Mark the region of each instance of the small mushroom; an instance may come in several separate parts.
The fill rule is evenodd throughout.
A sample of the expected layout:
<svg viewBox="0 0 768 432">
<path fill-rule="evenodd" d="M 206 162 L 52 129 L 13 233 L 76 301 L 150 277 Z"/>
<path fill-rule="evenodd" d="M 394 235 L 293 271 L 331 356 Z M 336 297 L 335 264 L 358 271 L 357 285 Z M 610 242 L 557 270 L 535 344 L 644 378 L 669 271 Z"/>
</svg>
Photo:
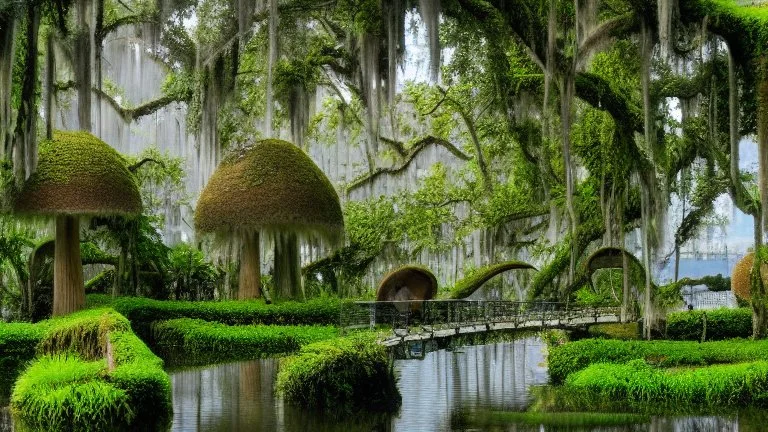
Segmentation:
<svg viewBox="0 0 768 432">
<path fill-rule="evenodd" d="M 277 297 L 290 298 L 303 298 L 303 291 L 298 244 L 299 237 L 318 238 L 331 242 L 337 241 L 343 232 L 343 217 L 337 193 L 326 176 L 301 149 L 286 141 L 268 139 L 236 151 L 223 160 L 207 184 L 198 201 L 195 214 L 195 227 L 199 232 L 212 233 L 224 239 L 238 239 L 242 244 L 238 299 L 259 298 L 261 290 L 259 244 L 261 234 L 271 235 L 275 241 L 275 270 L 274 279 Z"/>
<path fill-rule="evenodd" d="M 39 149 L 39 161 L 35 172 L 26 180 L 15 202 L 14 211 L 19 214 L 51 216 L 55 217 L 54 288 L 53 315 L 64 315 L 83 308 L 85 301 L 82 264 L 80 254 L 80 217 L 109 216 L 136 216 L 142 211 L 141 197 L 134 177 L 128 169 L 124 158 L 106 143 L 86 132 L 73 132 L 55 131 L 52 139 L 41 142 Z"/>
</svg>

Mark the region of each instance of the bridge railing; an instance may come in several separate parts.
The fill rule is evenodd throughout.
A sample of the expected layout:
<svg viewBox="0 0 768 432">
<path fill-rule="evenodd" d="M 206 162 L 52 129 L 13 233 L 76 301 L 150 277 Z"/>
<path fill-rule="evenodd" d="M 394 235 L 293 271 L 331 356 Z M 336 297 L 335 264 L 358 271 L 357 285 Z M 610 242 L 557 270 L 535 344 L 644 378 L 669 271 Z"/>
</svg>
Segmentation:
<svg viewBox="0 0 768 432">
<path fill-rule="evenodd" d="M 374 328 L 378 326 L 386 326 L 395 329 L 411 329 L 415 328 L 419 331 L 428 331 L 469 326 L 500 324 L 508 324 L 513 327 L 522 327 L 564 325 L 588 322 L 597 322 L 600 317 L 610 313 L 618 316 L 619 308 L 604 308 L 570 307 L 566 303 L 552 302 L 524 302 L 489 300 L 421 300 L 417 301 L 370 301 L 345 304 L 340 313 L 340 328 L 345 329 Z"/>
</svg>

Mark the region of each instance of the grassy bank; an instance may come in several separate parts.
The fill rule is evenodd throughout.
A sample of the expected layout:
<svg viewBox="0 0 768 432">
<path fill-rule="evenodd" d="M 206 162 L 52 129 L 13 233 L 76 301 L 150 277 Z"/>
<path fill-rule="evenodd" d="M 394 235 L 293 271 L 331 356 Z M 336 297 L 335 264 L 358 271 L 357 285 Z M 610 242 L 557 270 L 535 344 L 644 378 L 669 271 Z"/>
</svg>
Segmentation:
<svg viewBox="0 0 768 432">
<path fill-rule="evenodd" d="M 174 360 L 182 360 L 182 364 L 201 364 L 242 359 L 249 359 L 298 351 L 302 345 L 338 337 L 338 330 L 332 326 L 292 326 L 258 325 L 232 326 L 219 323 L 187 318 L 157 322 L 152 325 L 152 344 L 162 352 L 171 355 Z"/>
<path fill-rule="evenodd" d="M 16 381 L 11 398 L 11 408 L 25 425 L 33 429 L 52 430 L 85 430 L 154 427 L 167 421 L 171 412 L 170 383 L 167 375 L 163 370 L 163 362 L 132 332 L 127 318 L 110 309 L 92 309 L 35 324 L 38 330 L 28 330 L 29 334 L 42 334 L 37 343 L 33 343 L 31 336 L 27 338 L 37 357 Z"/>
<path fill-rule="evenodd" d="M 508 430 L 511 426 L 521 425 L 537 427 L 539 426 L 559 428 L 590 427 L 610 427 L 641 424 L 650 422 L 650 417 L 645 415 L 622 413 L 568 412 L 523 412 L 489 411 L 482 410 L 473 412 L 461 412 L 452 416 L 451 425 L 456 428 L 479 430 L 484 430 L 490 427 L 503 427 Z"/>
<path fill-rule="evenodd" d="M 401 402 L 401 397 L 397 389 L 395 379 L 386 348 L 376 343 L 376 335 L 369 333 L 360 333 L 349 336 L 315 343 L 302 347 L 299 353 L 282 361 L 276 384 L 277 392 L 287 400 L 300 406 L 340 410 L 364 408 L 379 411 L 392 411 L 398 408 Z"/>
<path fill-rule="evenodd" d="M 768 361 L 768 340 L 751 341 L 741 339 L 700 343 L 685 341 L 630 341 L 588 339 L 550 347 L 548 359 L 550 379 L 555 384 L 561 383 L 570 375 L 596 363 L 624 363 L 638 358 L 659 367 L 698 366 L 764 360 Z"/>
<path fill-rule="evenodd" d="M 592 365 L 567 377 L 563 388 L 573 394 L 579 394 L 583 404 L 600 404 L 605 401 L 624 401 L 630 404 L 652 404 L 657 407 L 704 406 L 720 407 L 725 406 L 768 406 L 768 361 L 759 361 L 735 364 L 688 368 L 666 369 L 655 368 L 642 360 L 633 360 L 623 364 L 614 364 L 600 363 Z"/>
</svg>

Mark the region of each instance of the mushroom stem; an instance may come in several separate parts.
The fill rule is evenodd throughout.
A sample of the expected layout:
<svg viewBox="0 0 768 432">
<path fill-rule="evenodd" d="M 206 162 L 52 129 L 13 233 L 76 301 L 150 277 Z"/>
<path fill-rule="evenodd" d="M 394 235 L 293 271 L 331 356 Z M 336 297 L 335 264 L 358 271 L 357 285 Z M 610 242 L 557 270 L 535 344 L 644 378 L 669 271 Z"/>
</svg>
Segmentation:
<svg viewBox="0 0 768 432">
<path fill-rule="evenodd" d="M 56 232 L 54 260 L 54 286 L 53 315 L 56 316 L 68 314 L 83 308 L 85 303 L 85 296 L 83 280 L 83 271 L 80 252 L 79 231 L 79 217 L 70 215 L 58 215 L 56 219 Z"/>
<path fill-rule="evenodd" d="M 300 259 L 298 244 L 298 239 L 296 233 L 280 233 L 276 235 L 274 253 L 275 257 L 274 274 L 274 281 L 276 296 L 282 299 L 304 300 L 304 293 L 302 281 Z"/>
<path fill-rule="evenodd" d="M 260 252 L 259 249 L 259 232 L 246 232 L 243 237 L 242 251 L 240 265 L 238 299 L 242 300 L 259 298 L 261 294 Z"/>
</svg>

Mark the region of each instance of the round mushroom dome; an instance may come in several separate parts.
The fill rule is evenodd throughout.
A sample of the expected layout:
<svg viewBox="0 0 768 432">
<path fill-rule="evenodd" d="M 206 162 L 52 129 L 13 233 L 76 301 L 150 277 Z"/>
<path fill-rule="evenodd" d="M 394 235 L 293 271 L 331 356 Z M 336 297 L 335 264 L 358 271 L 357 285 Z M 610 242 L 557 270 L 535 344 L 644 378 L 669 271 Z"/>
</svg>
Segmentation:
<svg viewBox="0 0 768 432">
<path fill-rule="evenodd" d="M 277 232 L 292 232 L 307 233 L 331 239 L 338 237 L 343 229 L 343 218 L 338 196 L 330 181 L 311 159 L 299 148 L 288 142 L 269 138 L 231 154 L 220 163 L 198 200 L 195 213 L 195 228 L 202 232 L 227 234 L 239 231 L 262 230 Z"/>
<path fill-rule="evenodd" d="M 751 299 L 751 294 L 750 290 L 751 284 L 750 277 L 754 262 L 754 252 L 750 252 L 735 264 L 732 272 L 731 283 L 731 291 L 739 298 L 745 300 Z M 761 274 L 764 285 L 768 286 L 768 264 L 763 263 L 761 266 Z"/>
<path fill-rule="evenodd" d="M 430 270 L 424 267 L 413 265 L 407 265 L 392 271 L 383 278 L 377 290 L 376 301 L 383 301 L 429 300 L 435 297 L 438 288 L 438 284 L 435 276 Z"/>
<path fill-rule="evenodd" d="M 133 174 L 128 170 L 125 159 L 109 145 L 87 132 L 55 131 L 52 140 L 41 141 L 39 148 L 39 161 L 35 172 L 28 178 L 15 202 L 15 212 L 23 214 L 59 215 L 82 215 L 87 216 L 136 214 L 141 212 L 142 206 L 141 197 Z"/>
</svg>

